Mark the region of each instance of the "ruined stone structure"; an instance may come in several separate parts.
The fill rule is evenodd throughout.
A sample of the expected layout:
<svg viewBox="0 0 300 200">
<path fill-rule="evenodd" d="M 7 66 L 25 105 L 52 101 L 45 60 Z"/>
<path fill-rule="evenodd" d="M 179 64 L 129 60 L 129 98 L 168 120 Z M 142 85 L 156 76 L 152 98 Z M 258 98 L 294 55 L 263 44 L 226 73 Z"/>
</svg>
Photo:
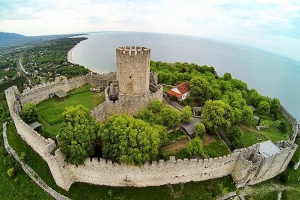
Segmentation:
<svg viewBox="0 0 300 200">
<path fill-rule="evenodd" d="M 48 98 L 50 94 L 62 89 L 66 91 L 76 88 L 91 82 L 91 77 L 87 76 L 83 76 L 69 80 L 58 80 L 54 82 L 37 86 L 20 94 L 16 87 L 8 88 L 5 93 L 11 117 L 15 124 L 18 133 L 27 144 L 44 159 L 47 163 L 54 179 L 57 185 L 67 191 L 74 182 L 84 182 L 93 184 L 113 186 L 133 186 L 137 187 L 154 186 L 206 180 L 231 175 L 237 187 L 242 187 L 246 185 L 252 185 L 274 177 L 285 170 L 289 162 L 297 149 L 297 145 L 290 141 L 281 141 L 275 144 L 268 142 L 260 143 L 244 149 L 239 149 L 226 156 L 217 158 L 201 159 L 180 159 L 176 160 L 173 156 L 167 161 L 161 160 L 158 162 L 147 163 L 139 167 L 113 163 L 109 161 L 87 158 L 83 165 L 76 167 L 65 162 L 65 157 L 58 148 L 56 151 L 56 143 L 50 138 L 46 139 L 37 132 L 31 129 L 18 115 L 21 108 L 25 103 L 30 102 L 38 103 Z M 133 82 L 138 80 L 143 76 L 131 77 L 127 77 L 132 72 L 121 69 L 117 72 L 117 76 L 119 83 L 120 91 L 118 100 L 114 102 L 110 101 L 108 97 L 108 86 L 105 91 L 106 98 L 105 102 L 92 110 L 92 114 L 100 121 L 104 121 L 107 117 L 115 113 L 123 113 L 136 114 L 139 109 L 143 108 L 147 105 L 154 99 L 158 99 L 162 100 L 163 92 L 162 87 L 155 82 L 157 76 L 149 73 L 149 77 L 148 88 L 142 84 L 134 89 L 138 94 L 133 94 L 128 90 Z M 125 50 L 129 48 L 117 48 L 117 54 L 121 67 L 123 62 L 127 63 L 125 57 L 140 57 L 142 63 L 149 65 L 143 57 L 148 56 L 149 50 L 141 48 L 132 48 Z M 272 148 L 271 152 L 266 151 L 266 145 Z M 148 78 L 147 72 L 140 72 L 144 73 L 143 77 Z M 127 80 L 122 80 L 122 74 L 126 76 Z M 104 83 L 107 87 L 109 81 Z M 130 65 L 122 65 L 130 68 Z M 133 60 L 129 62 L 134 64 Z"/>
</svg>

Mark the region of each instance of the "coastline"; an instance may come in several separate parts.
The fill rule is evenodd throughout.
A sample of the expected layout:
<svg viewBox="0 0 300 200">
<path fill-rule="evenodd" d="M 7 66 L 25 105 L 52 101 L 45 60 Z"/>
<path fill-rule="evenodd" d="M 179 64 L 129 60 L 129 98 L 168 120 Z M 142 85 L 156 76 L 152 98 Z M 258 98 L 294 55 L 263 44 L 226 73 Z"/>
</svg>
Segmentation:
<svg viewBox="0 0 300 200">
<path fill-rule="evenodd" d="M 78 43 L 68 51 L 67 57 L 67 61 L 73 64 L 78 65 L 79 65 L 78 63 L 74 62 L 73 58 L 72 60 L 73 52 L 77 46 L 78 46 L 80 42 Z M 100 71 L 88 68 L 89 70 L 90 71 L 97 74 L 106 74 Z"/>
</svg>

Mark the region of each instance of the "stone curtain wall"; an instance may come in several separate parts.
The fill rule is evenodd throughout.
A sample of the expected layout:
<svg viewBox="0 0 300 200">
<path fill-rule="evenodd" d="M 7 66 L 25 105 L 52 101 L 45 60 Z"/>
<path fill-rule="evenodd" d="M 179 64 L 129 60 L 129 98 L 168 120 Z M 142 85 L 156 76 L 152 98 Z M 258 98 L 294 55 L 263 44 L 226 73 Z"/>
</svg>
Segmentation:
<svg viewBox="0 0 300 200">
<path fill-rule="evenodd" d="M 7 139 L 6 128 L 6 123 L 4 123 L 3 126 L 3 132 L 4 146 L 7 152 L 12 155 L 17 162 L 19 162 L 22 168 L 27 175 L 40 187 L 46 192 L 54 198 L 58 200 L 69 200 L 69 198 L 65 196 L 60 194 L 47 185 L 39 176 L 39 175 L 35 173 L 32 169 L 21 160 L 17 154 L 10 146 Z"/>
<path fill-rule="evenodd" d="M 86 159 L 85 164 L 77 167 L 68 164 L 64 162 L 64 155 L 57 149 L 54 156 L 50 154 L 56 146 L 53 140 L 49 139 L 45 139 L 23 122 L 14 110 L 19 103 L 15 96 L 16 89 L 8 88 L 5 92 L 11 116 L 15 124 L 17 131 L 28 145 L 32 147 L 47 163 L 57 185 L 66 190 L 75 182 L 85 182 L 100 185 L 123 186 L 134 186 L 139 187 L 178 183 L 183 182 L 200 181 L 225 176 L 231 174 L 239 188 L 248 184 L 255 184 L 273 177 L 284 170 L 295 152 L 297 145 L 289 142 L 280 142 L 277 144 L 281 150 L 280 153 L 268 158 L 263 158 L 258 152 L 259 143 L 246 149 L 235 150 L 232 154 L 218 158 L 201 160 L 191 159 L 177 160 L 173 157 L 168 161 L 163 161 L 148 163 L 140 167 L 116 164 L 100 159 L 99 163 L 97 159 Z M 158 98 L 162 98 L 162 87 L 156 93 L 131 97 L 127 95 L 120 96 L 120 100 L 114 103 L 107 99 L 104 103 L 92 110 L 92 114 L 100 121 L 106 118 L 114 112 L 120 113 L 127 112 L 134 107 L 134 113 L 140 107 L 144 106 L 153 99 Z M 37 97 L 33 99 L 37 102 L 46 97 L 41 90 L 42 87 L 35 87 L 37 96 L 32 89 L 23 94 L 23 102 L 30 101 L 29 93 Z M 79 78 L 77 83 L 73 82 L 64 88 L 70 88 L 79 86 L 84 84 L 84 79 Z M 51 88 L 47 84 L 44 88 Z"/>
<path fill-rule="evenodd" d="M 286 108 L 285 110 L 285 107 L 281 105 L 280 110 L 280 111 L 288 122 L 292 125 L 292 133 L 290 139 L 291 141 L 295 142 L 296 137 L 300 134 L 300 128 L 299 130 L 300 124 L 298 124 L 298 120 L 292 115 L 290 113 Z"/>
<path fill-rule="evenodd" d="M 236 153 L 218 158 L 213 158 L 201 160 L 193 159 L 175 160 L 175 157 L 171 157 L 168 161 L 161 160 L 158 162 L 147 163 L 140 167 L 113 163 L 109 161 L 106 163 L 105 159 L 100 159 L 100 163 L 96 157 L 91 162 L 88 158 L 83 165 L 76 167 L 71 165 L 70 168 L 75 177 L 75 181 L 112 186 L 135 186 L 139 187 L 152 186 L 157 186 L 167 184 L 174 184 L 195 181 L 201 181 L 226 176 L 231 173 L 240 154 Z"/>
<path fill-rule="evenodd" d="M 50 153 L 56 148 L 56 144 L 53 140 L 49 138 L 47 139 L 42 136 L 37 132 L 32 129 L 17 115 L 13 109 L 12 105 L 18 102 L 15 97 L 14 90 L 10 88 L 4 91 L 7 99 L 9 109 L 12 120 L 14 121 L 17 132 L 28 145 L 46 161 L 48 165 L 54 179 L 57 185 L 67 190 L 72 182 L 72 176 L 69 172 L 67 168 L 64 168 L 65 165 L 64 158 L 56 156 L 52 156 Z"/>
<path fill-rule="evenodd" d="M 50 82 L 43 84 L 38 85 L 30 89 L 25 89 L 21 95 L 20 96 L 20 101 L 22 105 L 24 105 L 28 102 L 32 102 L 36 104 L 37 104 L 49 98 L 49 95 L 54 93 L 60 90 L 64 90 L 66 92 L 73 89 L 80 87 L 86 84 L 87 84 L 87 76 L 80 76 L 82 77 L 77 77 L 69 80 L 67 79 L 58 79 L 57 78 L 55 82 Z"/>
</svg>

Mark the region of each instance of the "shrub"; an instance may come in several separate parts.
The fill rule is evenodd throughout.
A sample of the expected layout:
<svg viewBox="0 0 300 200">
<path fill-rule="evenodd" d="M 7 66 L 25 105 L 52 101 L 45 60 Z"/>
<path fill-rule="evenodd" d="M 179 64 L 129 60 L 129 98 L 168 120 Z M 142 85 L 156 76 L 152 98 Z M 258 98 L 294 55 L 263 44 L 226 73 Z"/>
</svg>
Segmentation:
<svg viewBox="0 0 300 200">
<path fill-rule="evenodd" d="M 10 168 L 7 170 L 7 172 L 8 176 L 11 177 L 14 175 L 14 167 Z"/>
</svg>

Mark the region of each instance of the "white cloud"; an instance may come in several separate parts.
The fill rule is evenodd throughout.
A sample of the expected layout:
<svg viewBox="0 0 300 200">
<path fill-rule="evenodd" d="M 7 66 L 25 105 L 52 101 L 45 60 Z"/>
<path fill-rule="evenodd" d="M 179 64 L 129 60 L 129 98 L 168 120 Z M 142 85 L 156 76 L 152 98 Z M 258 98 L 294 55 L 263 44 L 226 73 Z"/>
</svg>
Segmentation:
<svg viewBox="0 0 300 200">
<path fill-rule="evenodd" d="M 86 32 L 93 31 L 133 31 L 169 33 L 189 35 L 221 39 L 233 40 L 255 41 L 258 43 L 263 44 L 268 35 L 273 35 L 278 38 L 285 38 L 294 37 L 299 40 L 300 24 L 300 3 L 296 0 L 203 0 L 199 1 L 195 0 L 150 0 L 146 1 L 128 0 L 98 0 L 17 0 L 1 0 L 0 5 L 0 31 L 13 32 L 29 35 L 40 35 L 70 33 Z"/>
</svg>

